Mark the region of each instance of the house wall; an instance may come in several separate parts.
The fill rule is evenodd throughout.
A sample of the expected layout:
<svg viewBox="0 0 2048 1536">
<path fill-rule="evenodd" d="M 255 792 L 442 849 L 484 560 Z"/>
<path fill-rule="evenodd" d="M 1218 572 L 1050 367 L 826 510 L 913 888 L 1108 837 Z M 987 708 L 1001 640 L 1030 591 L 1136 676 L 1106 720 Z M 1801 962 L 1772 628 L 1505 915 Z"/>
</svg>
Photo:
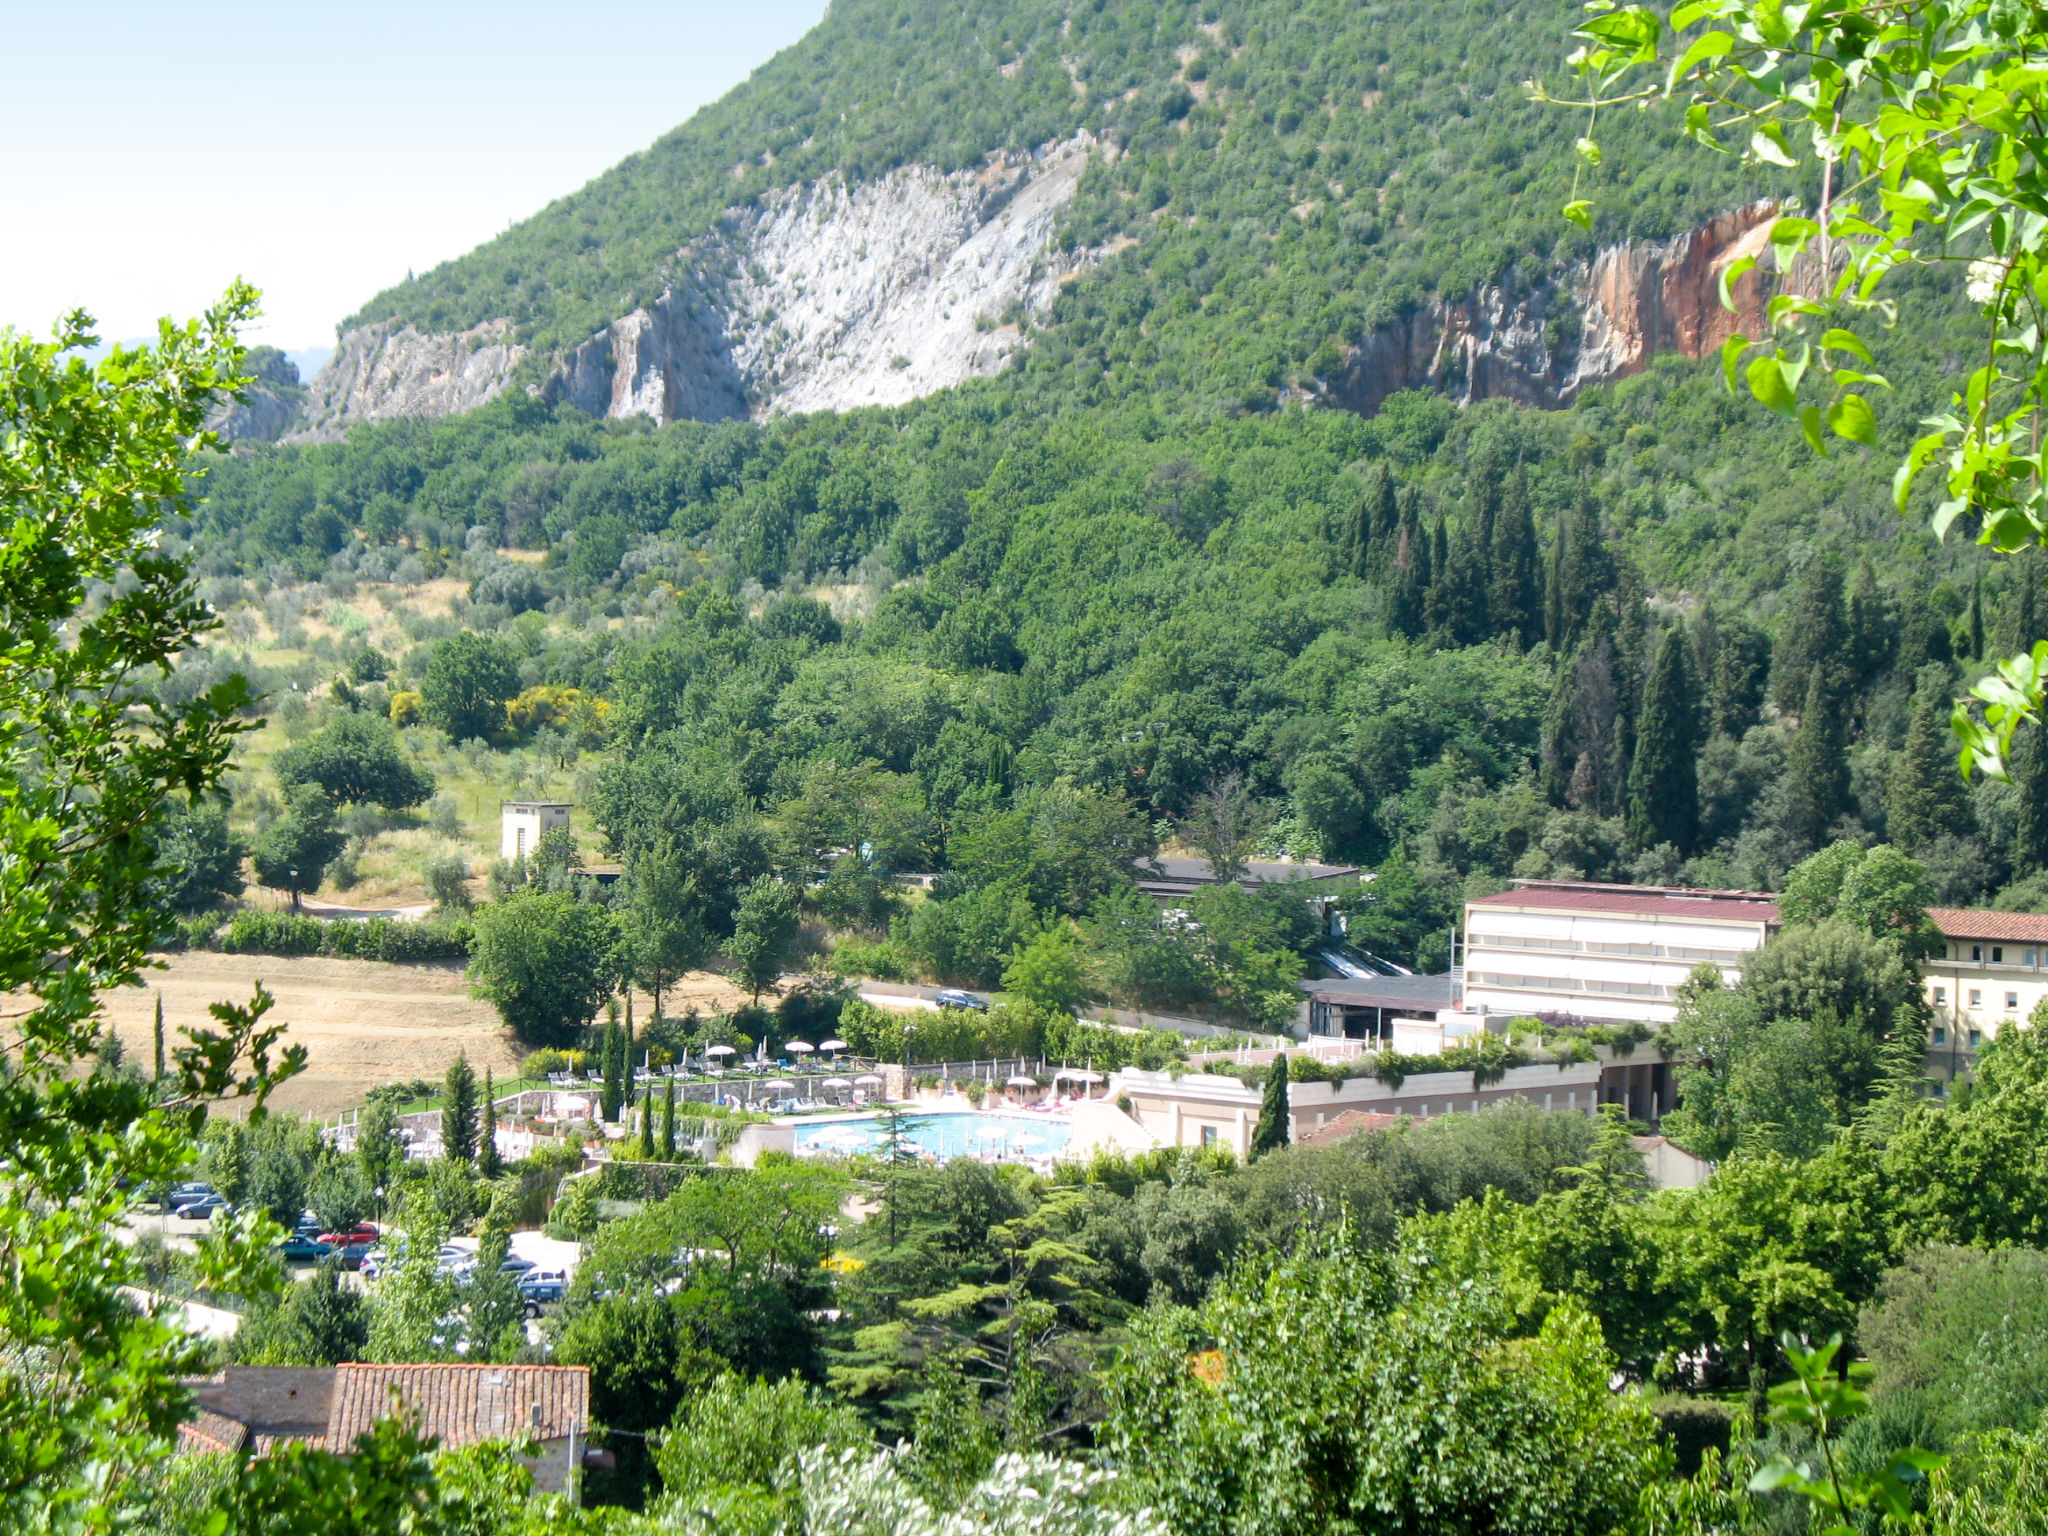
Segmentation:
<svg viewBox="0 0 2048 1536">
<path fill-rule="evenodd" d="M 1743 959 L 1766 940 L 1766 924 L 1616 913 L 1546 912 L 1474 905 L 1467 907 L 1464 962 L 1466 1006 L 1513 1014 L 1564 1013 L 1586 1018 L 1667 1022 L 1676 1016 L 1676 993 L 1695 966 L 1709 962 L 1719 965 L 1730 984 L 1739 979 Z"/>
<path fill-rule="evenodd" d="M 542 806 L 534 807 L 504 808 L 501 812 L 501 858 L 509 861 L 518 857 L 531 856 L 537 849 L 542 836 L 546 831 L 569 826 L 568 807 Z"/>
<path fill-rule="evenodd" d="M 1960 1075 L 1980 1046 L 1996 1038 L 2001 1027 L 2026 1021 L 2048 995 L 2048 945 L 1970 940 L 1948 940 L 1943 955 L 1922 963 L 1923 986 L 1931 1017 L 1929 1052 L 1937 1066 L 1946 1066 L 1950 1077 Z"/>
</svg>

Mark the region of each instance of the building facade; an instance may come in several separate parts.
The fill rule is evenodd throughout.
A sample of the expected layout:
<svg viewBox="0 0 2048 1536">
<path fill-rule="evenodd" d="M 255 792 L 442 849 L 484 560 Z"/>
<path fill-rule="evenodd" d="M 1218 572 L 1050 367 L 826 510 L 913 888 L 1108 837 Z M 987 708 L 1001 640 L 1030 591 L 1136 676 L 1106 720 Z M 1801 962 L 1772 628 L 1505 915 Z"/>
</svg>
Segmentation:
<svg viewBox="0 0 2048 1536">
<path fill-rule="evenodd" d="M 2026 1021 L 2048 995 L 2048 915 L 1969 909 L 1930 908 L 1927 915 L 1943 935 L 1943 953 L 1922 963 L 1923 986 L 1931 1018 L 1929 1045 L 1930 1064 L 1951 1079 L 1964 1075 L 1978 1048 L 1996 1037 L 2002 1027 Z"/>
<path fill-rule="evenodd" d="M 1489 1013 L 1583 1022 L 1668 1022 L 1676 1016 L 1678 989 L 1697 965 L 1713 962 L 1730 984 L 1738 980 L 1747 955 L 1762 946 L 1780 922 L 1774 896 L 1763 893 L 1529 880 L 1508 891 L 1467 902 L 1459 971 L 1463 1008 Z"/>
<path fill-rule="evenodd" d="M 501 801 L 501 858 L 508 861 L 532 856 L 538 849 L 542 837 L 547 831 L 568 827 L 571 807 L 569 803 Z"/>
</svg>

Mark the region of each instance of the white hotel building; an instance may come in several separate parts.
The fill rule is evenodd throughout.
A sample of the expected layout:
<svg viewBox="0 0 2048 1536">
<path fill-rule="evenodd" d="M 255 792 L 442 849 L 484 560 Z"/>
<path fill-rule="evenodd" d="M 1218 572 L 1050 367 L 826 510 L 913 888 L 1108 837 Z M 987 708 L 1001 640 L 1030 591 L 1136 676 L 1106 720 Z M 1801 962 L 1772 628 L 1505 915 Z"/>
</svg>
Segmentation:
<svg viewBox="0 0 2048 1536">
<path fill-rule="evenodd" d="M 1711 961 L 1730 984 L 1738 980 L 1746 955 L 1762 946 L 1780 922 L 1774 896 L 1764 893 L 1529 880 L 1509 891 L 1466 902 L 1463 944 L 1454 978 L 1462 980 L 1462 1007 L 1468 1011 L 1594 1021 L 1668 1022 L 1675 1017 L 1677 992 L 1695 966 Z"/>
</svg>

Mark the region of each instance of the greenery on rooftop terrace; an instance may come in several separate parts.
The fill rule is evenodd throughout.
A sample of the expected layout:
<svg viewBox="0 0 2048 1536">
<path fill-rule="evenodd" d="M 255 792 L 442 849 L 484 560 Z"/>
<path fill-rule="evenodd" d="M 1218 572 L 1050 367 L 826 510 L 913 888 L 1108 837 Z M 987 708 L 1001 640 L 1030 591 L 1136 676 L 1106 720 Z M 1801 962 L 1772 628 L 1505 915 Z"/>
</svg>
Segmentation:
<svg viewBox="0 0 2048 1536">
<path fill-rule="evenodd" d="M 1700 156 L 1679 141 L 1676 113 L 1658 108 L 1610 139 L 1601 184 L 1629 188 L 1587 236 L 1555 217 L 1572 181 L 1572 122 L 1526 98 L 1525 80 L 1555 73 L 1579 7 L 1554 0 L 1534 4 L 1240 0 L 1089 6 L 1026 0 L 991 10 L 919 0 L 839 0 L 810 34 L 656 144 L 467 255 L 379 295 L 343 327 L 388 320 L 443 331 L 507 317 L 543 353 L 574 345 L 611 320 L 658 297 L 727 214 L 783 187 L 838 173 L 858 182 L 911 163 L 955 171 L 1089 130 L 1123 151 L 1090 172 L 1066 217 L 1061 243 L 1098 247 L 1136 240 L 1063 300 L 1030 366 L 1059 391 L 1148 385 L 1222 406 L 1267 400 L 1281 383 L 1331 371 L 1327 352 L 1433 298 L 1508 278 L 1525 284 L 1618 238 L 1668 236 L 1759 195 L 1816 195 L 1792 180 Z"/>
</svg>

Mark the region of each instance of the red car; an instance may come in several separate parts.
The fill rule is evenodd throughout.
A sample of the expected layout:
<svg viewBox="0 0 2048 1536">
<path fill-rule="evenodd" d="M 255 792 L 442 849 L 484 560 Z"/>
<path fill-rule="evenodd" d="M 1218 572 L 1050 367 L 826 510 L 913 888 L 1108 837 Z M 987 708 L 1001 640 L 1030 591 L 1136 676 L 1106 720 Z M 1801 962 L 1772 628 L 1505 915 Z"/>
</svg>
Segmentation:
<svg viewBox="0 0 2048 1536">
<path fill-rule="evenodd" d="M 316 1241 L 340 1249 L 353 1245 L 373 1245 L 379 1241 L 381 1235 L 377 1227 L 368 1223 L 360 1223 L 350 1230 L 322 1233 L 316 1237 Z"/>
</svg>

